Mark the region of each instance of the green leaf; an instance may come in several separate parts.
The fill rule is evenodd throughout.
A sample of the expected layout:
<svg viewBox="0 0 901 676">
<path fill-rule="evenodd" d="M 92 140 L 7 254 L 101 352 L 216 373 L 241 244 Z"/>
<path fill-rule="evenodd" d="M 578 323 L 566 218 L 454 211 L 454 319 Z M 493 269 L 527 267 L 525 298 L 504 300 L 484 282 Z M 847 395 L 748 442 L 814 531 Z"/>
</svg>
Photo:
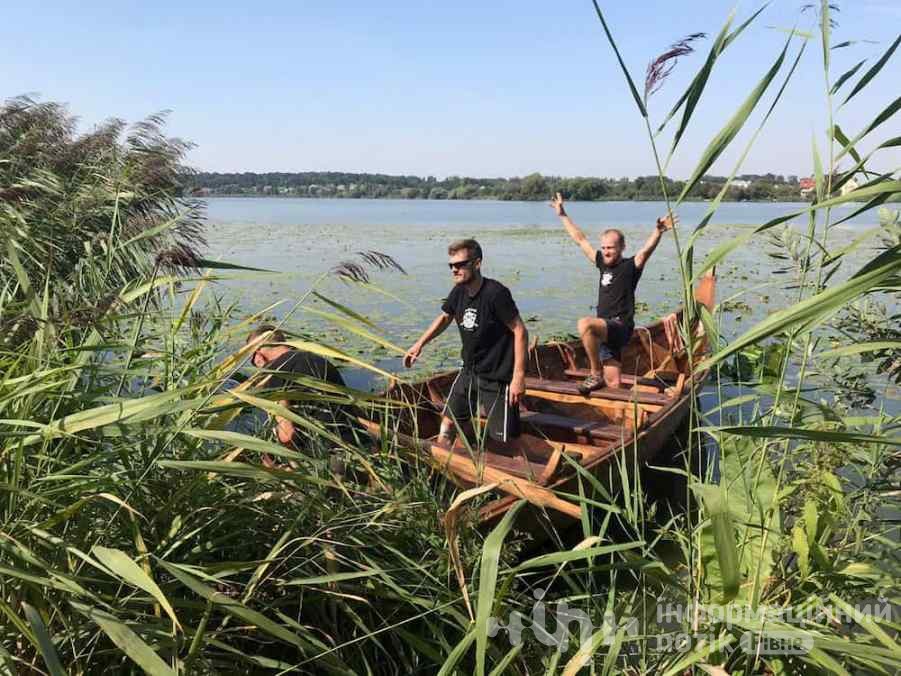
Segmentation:
<svg viewBox="0 0 901 676">
<path fill-rule="evenodd" d="M 636 104 L 642 116 L 646 118 L 648 117 L 646 108 L 642 100 L 627 68 L 621 56 L 617 46 L 608 27 L 597 1 L 598 0 L 592 0 L 593 4 L 606 36 L 615 54 L 621 69 L 625 77 Z"/>
<path fill-rule="evenodd" d="M 808 545 L 812 545 L 816 542 L 818 530 L 819 518 L 816 501 L 809 497 L 805 500 L 804 511 L 804 529 L 806 533 Z"/>
<path fill-rule="evenodd" d="M 79 604 L 72 605 L 96 622 L 116 646 L 147 673 L 153 676 L 177 676 L 175 671 L 170 668 L 148 644 L 126 625 L 112 615 L 102 611 Z"/>
<path fill-rule="evenodd" d="M 495 593 L 501 548 L 506 537 L 513 525 L 515 518 L 522 507 L 527 504 L 525 500 L 518 500 L 505 514 L 486 539 L 483 546 L 479 575 L 478 604 L 476 614 L 475 634 L 476 638 L 476 675 L 484 676 L 486 655 L 488 639 L 488 625 L 495 602 Z"/>
<path fill-rule="evenodd" d="M 839 126 L 836 123 L 833 127 L 833 137 L 839 142 L 843 149 L 846 149 L 857 163 L 862 164 L 861 158 L 859 154 L 845 135 Z M 836 188 L 834 185 L 833 187 L 834 191 Z"/>
<path fill-rule="evenodd" d="M 180 400 L 186 393 L 204 387 L 203 382 L 184 388 L 172 390 L 135 399 L 122 399 L 114 403 L 78 412 L 50 422 L 44 428 L 41 433 L 25 437 L 20 443 L 25 447 L 48 439 L 66 436 L 114 424 L 141 422 L 184 409 L 184 402 Z M 201 400 L 197 400 L 196 405 L 200 406 Z"/>
<path fill-rule="evenodd" d="M 646 543 L 639 541 L 582 549 L 556 552 L 535 557 L 519 564 L 515 567 L 513 572 L 518 572 L 530 569 L 585 559 L 617 552 L 640 548 Z M 640 565 L 641 561 L 635 564 Z"/>
<path fill-rule="evenodd" d="M 173 608 L 160 588 L 152 578 L 126 554 L 120 550 L 95 545 L 92 550 L 94 557 L 113 573 L 128 583 L 148 593 L 155 598 L 170 617 L 175 627 L 181 628 Z"/>
<path fill-rule="evenodd" d="M 350 332 L 387 349 L 401 355 L 405 354 L 406 350 L 398 346 L 384 338 L 366 329 L 362 328 L 347 320 L 332 313 L 330 313 L 311 307 L 301 307 L 302 311 L 313 314 L 328 320 Z"/>
<path fill-rule="evenodd" d="M 843 196 L 834 197 L 819 203 L 815 203 L 804 209 L 780 216 L 730 239 L 717 246 L 709 253 L 700 269 L 693 274 L 692 284 L 696 284 L 705 273 L 716 265 L 732 251 L 743 246 L 756 235 L 795 218 L 814 211 L 828 208 L 852 201 L 862 201 L 867 198 L 886 193 L 891 196 L 901 192 L 901 180 L 892 180 L 869 185 L 857 189 Z"/>
<path fill-rule="evenodd" d="M 804 529 L 797 525 L 792 528 L 792 542 L 793 548 L 798 557 L 798 564 L 800 572 L 803 578 L 808 577 L 810 572 L 810 566 L 809 562 L 810 558 L 809 545 L 806 534 Z"/>
<path fill-rule="evenodd" d="M 850 78 L 863 66 L 867 59 L 862 60 L 853 67 L 840 76 L 833 85 L 830 91 L 831 96 L 832 95 L 836 94 L 843 84 Z"/>
<path fill-rule="evenodd" d="M 722 586 L 723 602 L 733 599 L 738 593 L 741 577 L 741 573 L 739 565 L 739 557 L 734 524 L 729 508 L 725 489 L 721 486 L 694 484 L 693 489 L 700 497 L 704 506 L 704 513 L 711 520 Z"/>
<path fill-rule="evenodd" d="M 685 184 L 676 202 L 679 204 L 725 150 L 741 129 L 783 64 L 791 40 L 791 36 L 786 43 L 777 59 L 742 104 L 725 125 L 709 143 L 691 176 Z"/>
<path fill-rule="evenodd" d="M 346 315 L 360 322 L 369 326 L 374 329 L 378 328 L 372 321 L 348 307 L 333 300 L 315 291 L 312 291 L 312 295 Z"/>
<path fill-rule="evenodd" d="M 823 201 L 825 193 L 825 182 L 823 166 L 817 143 L 815 137 L 812 137 L 812 152 L 814 168 L 816 199 L 818 203 Z"/>
<path fill-rule="evenodd" d="M 268 618 L 263 614 L 246 607 L 238 601 L 208 587 L 180 567 L 165 561 L 159 560 L 160 565 L 185 586 L 199 596 L 212 603 L 221 607 L 224 611 L 275 638 L 298 648 L 306 654 L 313 645 L 307 640 L 301 638 L 294 632 Z"/>
<path fill-rule="evenodd" d="M 901 341 L 877 341 L 846 346 L 825 351 L 817 355 L 822 358 L 829 358 L 840 357 L 884 350 L 897 350 L 901 349 Z"/>
<path fill-rule="evenodd" d="M 241 433 L 223 430 L 210 430 L 194 428 L 189 428 L 181 431 L 181 433 L 195 438 L 219 441 L 239 448 L 243 448 L 306 462 L 310 462 L 312 458 L 306 454 L 291 450 L 279 444 Z"/>
<path fill-rule="evenodd" d="M 298 340 L 293 340 L 283 343 L 298 350 L 309 352 L 331 359 L 336 359 L 347 362 L 378 374 L 390 379 L 395 378 L 391 374 L 339 350 L 316 343 Z"/>
<path fill-rule="evenodd" d="M 468 651 L 470 646 L 476 637 L 477 630 L 474 628 L 467 633 L 451 651 L 442 665 L 437 676 L 449 676 L 454 673 L 459 662 Z"/>
<path fill-rule="evenodd" d="M 899 35 L 888 49 L 883 55 L 867 72 L 854 87 L 842 104 L 844 105 L 868 84 L 879 72 L 888 61 L 901 42 L 901 35 Z"/>
<path fill-rule="evenodd" d="M 689 653 L 679 656 L 677 660 L 663 674 L 663 676 L 675 676 L 684 672 L 697 663 L 707 659 L 710 654 L 721 650 L 729 646 L 735 639 L 734 635 L 729 634 L 722 638 L 709 643 L 702 638 Z"/>
<path fill-rule="evenodd" d="M 335 484 L 310 476 L 306 476 L 291 470 L 272 469 L 255 465 L 237 462 L 219 461 L 184 461 L 160 460 L 157 464 L 162 468 L 212 473 L 264 482 L 276 480 L 299 484 L 309 483 L 317 486 L 334 488 Z"/>
<path fill-rule="evenodd" d="M 195 266 L 201 269 L 205 268 L 229 270 L 241 270 L 268 273 L 277 273 L 277 271 L 246 266 L 200 258 L 195 260 Z"/>
<path fill-rule="evenodd" d="M 895 247 L 884 252 L 847 281 L 827 289 L 787 308 L 774 313 L 758 323 L 748 331 L 735 339 L 728 345 L 703 361 L 697 368 L 704 370 L 713 366 L 733 354 L 768 337 L 782 332 L 793 326 L 808 328 L 844 306 L 851 300 L 866 292 L 896 274 L 901 260 L 901 247 Z"/>
<path fill-rule="evenodd" d="M 507 669 L 513 661 L 520 653 L 524 645 L 522 642 L 513 646 L 502 659 L 494 668 L 490 673 L 489 676 L 503 676 L 508 673 Z"/>
<path fill-rule="evenodd" d="M 29 623 L 35 635 L 42 656 L 48 671 L 53 676 L 66 676 L 66 672 L 63 667 L 52 640 L 42 619 L 37 610 L 27 603 L 22 602 L 22 606 Z"/>
<path fill-rule="evenodd" d="M 728 44 L 728 32 L 734 17 L 734 9 L 729 15 L 725 23 L 717 37 L 714 41 L 703 65 L 696 74 L 686 90 L 678 100 L 670 112 L 658 128 L 658 134 L 664 128 L 669 121 L 684 104 L 684 112 L 678 128 L 674 136 L 669 155 L 672 156 L 685 130 L 705 87 L 717 59 Z M 745 24 L 747 26 L 764 8 L 760 8 Z M 744 25 L 736 31 L 740 33 Z"/>
<path fill-rule="evenodd" d="M 386 573 L 381 569 L 369 569 L 364 571 L 337 573 L 329 575 L 301 578 L 296 578 L 281 583 L 281 586 L 295 586 L 322 585 L 331 583 L 377 576 Z"/>
<path fill-rule="evenodd" d="M 901 446 L 901 437 L 892 437 L 849 432 L 818 430 L 794 427 L 769 426 L 765 427 L 745 426 L 733 426 L 729 427 L 703 427 L 698 430 L 710 432 L 714 431 L 726 434 L 759 438 L 771 438 L 800 439 L 816 441 L 827 441 L 839 443 L 868 443 Z"/>
<path fill-rule="evenodd" d="M 670 158 L 683 134 L 705 87 L 717 59 L 725 50 L 766 7 L 769 2 L 762 6 L 743 23 L 731 33 L 727 33 L 734 17 L 734 11 L 730 13 L 725 24 L 712 45 L 704 64 L 695 76 L 689 86 L 676 103 L 673 108 L 658 128 L 658 134 L 685 103 L 685 110 L 674 140 L 669 154 Z"/>
</svg>

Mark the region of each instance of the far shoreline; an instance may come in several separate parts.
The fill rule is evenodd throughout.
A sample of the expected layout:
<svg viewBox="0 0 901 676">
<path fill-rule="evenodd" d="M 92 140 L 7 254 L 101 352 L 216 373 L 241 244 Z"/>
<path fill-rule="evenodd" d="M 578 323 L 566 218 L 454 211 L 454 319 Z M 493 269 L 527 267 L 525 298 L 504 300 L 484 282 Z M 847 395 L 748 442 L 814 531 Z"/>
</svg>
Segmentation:
<svg viewBox="0 0 901 676">
<path fill-rule="evenodd" d="M 546 199 L 524 200 L 507 200 L 495 198 L 425 198 L 421 197 L 407 198 L 396 196 L 372 197 L 290 195 L 286 194 L 267 194 L 218 193 L 207 195 L 191 194 L 191 198 L 204 200 L 213 199 L 267 199 L 324 201 L 328 200 L 343 201 L 385 201 L 446 203 L 450 202 L 513 203 L 532 204 L 551 200 L 550 196 Z M 584 200 L 568 199 L 568 203 L 642 203 L 665 202 L 659 198 L 643 198 L 633 199 L 611 198 L 607 199 Z M 770 199 L 724 199 L 720 203 L 731 203 L 794 204 L 801 205 L 812 203 L 804 200 L 791 201 Z M 713 199 L 693 198 L 686 198 L 680 203 L 711 203 Z M 847 204 L 859 204 L 862 202 L 847 202 Z"/>
</svg>

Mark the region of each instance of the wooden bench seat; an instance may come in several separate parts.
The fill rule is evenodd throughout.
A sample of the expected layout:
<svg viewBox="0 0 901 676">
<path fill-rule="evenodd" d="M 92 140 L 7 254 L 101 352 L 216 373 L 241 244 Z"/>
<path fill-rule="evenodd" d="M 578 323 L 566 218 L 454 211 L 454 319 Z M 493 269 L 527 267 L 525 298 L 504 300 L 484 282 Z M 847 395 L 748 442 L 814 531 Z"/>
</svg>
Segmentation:
<svg viewBox="0 0 901 676">
<path fill-rule="evenodd" d="M 627 433 L 622 426 L 610 423 L 597 421 L 587 421 L 570 417 L 548 413 L 534 412 L 529 411 L 520 413 L 521 422 L 525 425 L 540 429 L 552 428 L 595 439 L 614 441 L 621 441 Z"/>
<path fill-rule="evenodd" d="M 661 374 L 655 378 L 649 378 L 627 374 L 621 374 L 621 382 L 626 385 L 630 386 L 639 385 L 647 387 L 654 387 L 663 390 L 665 386 L 674 384 L 676 381 L 676 377 L 669 374 Z M 567 369 L 564 372 L 567 377 L 580 380 L 584 379 L 590 375 L 590 370 L 586 369 Z"/>
<path fill-rule="evenodd" d="M 670 402 L 670 398 L 662 394 L 646 392 L 638 392 L 631 390 L 601 388 L 592 392 L 588 395 L 584 395 L 579 391 L 578 386 L 575 382 L 550 380 L 526 377 L 526 389 L 542 392 L 547 392 L 573 396 L 580 396 L 586 398 L 627 402 L 635 402 L 648 405 L 663 406 Z"/>
</svg>

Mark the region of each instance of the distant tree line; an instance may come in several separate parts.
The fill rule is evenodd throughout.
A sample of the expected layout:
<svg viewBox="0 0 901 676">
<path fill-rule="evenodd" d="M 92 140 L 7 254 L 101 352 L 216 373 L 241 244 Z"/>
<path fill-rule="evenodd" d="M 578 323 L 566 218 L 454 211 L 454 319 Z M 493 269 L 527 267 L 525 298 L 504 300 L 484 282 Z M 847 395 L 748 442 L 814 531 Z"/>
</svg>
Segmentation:
<svg viewBox="0 0 901 676">
<path fill-rule="evenodd" d="M 535 201 L 548 199 L 553 192 L 560 191 L 569 199 L 590 201 L 611 200 L 658 200 L 663 198 L 660 182 L 657 176 L 642 176 L 634 178 L 558 177 L 535 173 L 519 178 L 477 178 L 453 176 L 440 180 L 433 176 L 428 177 L 336 172 L 266 173 L 223 173 L 199 172 L 186 176 L 187 187 L 198 195 L 265 195 L 328 198 L 381 198 L 465 200 L 480 199 Z M 788 201 L 800 199 L 799 177 L 770 174 L 759 175 L 745 174 L 734 179 L 726 198 L 731 201 L 756 200 Z M 705 176 L 692 190 L 689 196 L 695 199 L 709 199 L 716 196 L 726 181 L 725 177 Z M 670 196 L 679 195 L 684 182 L 666 179 L 666 189 Z"/>
</svg>

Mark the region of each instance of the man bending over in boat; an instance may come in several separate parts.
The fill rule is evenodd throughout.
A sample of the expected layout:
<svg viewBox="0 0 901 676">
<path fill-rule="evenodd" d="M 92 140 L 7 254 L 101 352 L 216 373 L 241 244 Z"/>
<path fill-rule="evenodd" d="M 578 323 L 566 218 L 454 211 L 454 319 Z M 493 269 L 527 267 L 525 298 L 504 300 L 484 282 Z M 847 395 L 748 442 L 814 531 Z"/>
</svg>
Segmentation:
<svg viewBox="0 0 901 676">
<path fill-rule="evenodd" d="M 601 250 L 596 250 L 582 231 L 569 217 L 564 208 L 564 200 L 559 192 L 550 203 L 570 236 L 600 273 L 597 306 L 597 317 L 584 317 L 578 320 L 577 327 L 590 365 L 590 375 L 578 386 L 583 395 L 606 385 L 611 388 L 621 387 L 621 350 L 628 342 L 634 329 L 635 291 L 645 265 L 657 246 L 662 235 L 673 227 L 674 219 L 672 215 L 658 218 L 654 230 L 638 253 L 633 257 L 624 258 L 625 236 L 619 229 L 607 229 L 601 234 Z"/>
<path fill-rule="evenodd" d="M 450 445 L 455 437 L 454 423 L 460 424 L 471 420 L 481 410 L 487 418 L 487 432 L 494 439 L 505 442 L 519 435 L 519 401 L 525 390 L 525 374 L 528 335 L 510 291 L 502 283 L 481 275 L 482 249 L 474 239 L 455 241 L 448 247 L 449 263 L 454 285 L 435 320 L 407 352 L 403 363 L 408 369 L 415 363 L 425 345 L 443 332 L 452 321 L 456 321 L 461 336 L 463 365 L 448 394 L 442 419 L 439 440 Z"/>
<path fill-rule="evenodd" d="M 345 388 L 345 383 L 338 369 L 324 357 L 285 345 L 286 335 L 272 324 L 262 324 L 248 335 L 246 343 L 257 343 L 251 359 L 253 365 L 270 373 L 262 385 L 267 389 L 313 391 L 297 383 L 291 376 L 298 376 L 319 380 Z M 346 440 L 353 437 L 353 431 L 348 422 L 349 418 L 343 407 L 315 401 L 293 402 L 286 399 L 278 402 L 282 406 L 319 423 L 331 431 L 336 431 Z M 311 442 L 291 420 L 276 415 L 275 420 L 275 433 L 280 443 L 291 449 L 306 452 Z M 343 461 L 333 453 L 329 457 L 330 470 L 339 474 L 344 474 Z M 263 453 L 261 460 L 266 467 L 273 467 L 274 463 L 268 454 Z"/>
</svg>

